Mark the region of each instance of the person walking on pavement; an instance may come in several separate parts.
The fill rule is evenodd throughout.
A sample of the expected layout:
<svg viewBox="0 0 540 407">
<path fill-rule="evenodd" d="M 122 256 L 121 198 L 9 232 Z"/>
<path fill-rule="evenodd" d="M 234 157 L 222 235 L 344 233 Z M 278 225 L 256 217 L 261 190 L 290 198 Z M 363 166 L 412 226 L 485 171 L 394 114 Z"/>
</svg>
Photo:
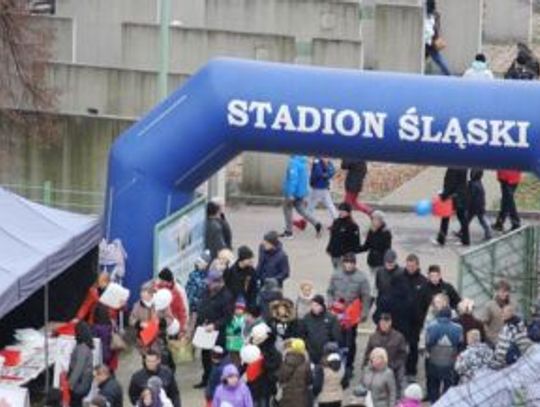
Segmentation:
<svg viewBox="0 0 540 407">
<path fill-rule="evenodd" d="M 331 180 L 335 174 L 335 168 L 332 161 L 324 157 L 318 156 L 313 159 L 310 177 L 310 181 L 311 191 L 308 200 L 308 212 L 312 214 L 319 203 L 323 203 L 332 218 L 335 219 L 339 216 L 331 196 L 330 189 Z"/>
<path fill-rule="evenodd" d="M 436 0 L 426 0 L 426 14 L 424 18 L 424 33 L 425 51 L 426 59 L 431 58 L 433 62 L 437 65 L 443 74 L 443 75 L 450 76 L 451 74 L 446 61 L 441 52 L 445 45 L 445 43 L 441 36 L 441 16 L 436 7 Z"/>
<path fill-rule="evenodd" d="M 364 181 L 368 171 L 367 164 L 365 161 L 359 160 L 353 160 L 343 159 L 341 165 L 341 169 L 346 171 L 345 184 L 344 182 L 345 192 L 345 202 L 351 205 L 351 207 L 368 215 L 373 211 L 372 208 L 358 200 L 358 196 L 362 192 Z"/>
<path fill-rule="evenodd" d="M 445 174 L 444 179 L 443 191 L 440 193 L 440 197 L 443 202 L 451 198 L 460 224 L 460 229 L 459 234 L 462 246 L 470 246 L 470 241 L 467 212 L 466 208 L 467 202 L 467 176 L 468 170 L 459 168 L 448 168 Z M 441 221 L 439 232 L 433 243 L 437 245 L 444 246 L 446 242 L 450 221 L 450 217 L 443 217 Z"/>
<path fill-rule="evenodd" d="M 476 217 L 484 231 L 484 239 L 487 241 L 492 238 L 492 230 L 486 219 L 486 201 L 485 190 L 482 182 L 483 172 L 482 170 L 471 170 L 470 175 L 470 179 L 468 185 L 468 213 L 467 213 L 469 225 L 475 216 Z"/>
<path fill-rule="evenodd" d="M 495 231 L 503 232 L 505 223 L 507 218 L 510 217 L 511 223 L 511 230 L 516 230 L 521 226 L 521 222 L 515 201 L 515 194 L 520 183 L 522 176 L 520 171 L 508 170 L 499 170 L 497 173 L 497 178 L 500 184 L 501 190 L 501 197 L 500 210 L 495 223 L 492 227 Z"/>
<path fill-rule="evenodd" d="M 352 208 L 350 204 L 345 202 L 338 205 L 339 213 L 339 217 L 335 219 L 330 229 L 330 238 L 326 250 L 331 258 L 332 264 L 335 270 L 341 266 L 341 260 L 344 255 L 348 253 L 359 253 L 361 248 L 360 239 L 360 232 L 358 224 L 353 219 L 351 215 Z"/>
<path fill-rule="evenodd" d="M 293 239 L 293 208 L 301 215 L 301 217 L 314 226 L 318 237 L 322 231 L 322 226 L 320 222 L 312 216 L 306 208 L 306 199 L 309 193 L 308 178 L 308 160 L 306 156 L 292 155 L 289 160 L 283 184 L 283 194 L 285 199 L 284 204 L 285 229 L 281 236 L 287 239 Z"/>
</svg>

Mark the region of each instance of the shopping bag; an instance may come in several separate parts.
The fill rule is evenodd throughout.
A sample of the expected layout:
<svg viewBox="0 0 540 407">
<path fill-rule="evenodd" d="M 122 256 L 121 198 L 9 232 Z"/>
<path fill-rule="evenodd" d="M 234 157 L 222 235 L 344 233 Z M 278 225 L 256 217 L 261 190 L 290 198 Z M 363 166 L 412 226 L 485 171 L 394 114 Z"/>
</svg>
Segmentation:
<svg viewBox="0 0 540 407">
<path fill-rule="evenodd" d="M 159 321 L 157 318 L 153 318 L 148 321 L 148 325 L 142 330 L 139 335 L 141 342 L 143 346 L 148 346 L 154 342 L 158 335 L 159 331 Z"/>
<path fill-rule="evenodd" d="M 193 346 L 188 338 L 182 338 L 178 340 L 169 340 L 169 349 L 173 357 L 175 363 L 178 365 L 192 362 L 194 359 Z"/>
<path fill-rule="evenodd" d="M 443 200 L 438 196 L 433 198 L 432 202 L 433 214 L 438 217 L 443 218 L 448 218 L 452 216 L 454 212 L 453 200 L 450 198 Z"/>
</svg>

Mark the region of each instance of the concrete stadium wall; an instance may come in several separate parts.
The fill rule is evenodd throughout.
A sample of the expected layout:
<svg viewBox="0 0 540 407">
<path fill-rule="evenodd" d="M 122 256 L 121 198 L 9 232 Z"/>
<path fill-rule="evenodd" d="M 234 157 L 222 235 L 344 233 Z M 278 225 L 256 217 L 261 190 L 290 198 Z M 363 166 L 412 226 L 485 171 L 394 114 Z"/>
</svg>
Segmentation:
<svg viewBox="0 0 540 407">
<path fill-rule="evenodd" d="M 484 0 L 485 4 L 484 23 L 483 31 L 484 35 L 484 41 L 494 43 L 504 43 L 521 41 L 528 42 L 532 41 L 533 27 L 533 0 Z"/>
<path fill-rule="evenodd" d="M 151 109 L 158 101 L 158 74 L 154 72 L 63 63 L 49 63 L 48 80 L 51 86 L 58 89 L 58 103 L 57 110 L 62 113 L 87 114 L 89 108 L 97 109 L 99 115 L 112 115 L 126 117 L 138 117 Z M 188 75 L 172 74 L 169 77 L 169 92 L 174 90 L 188 79 Z"/>
<path fill-rule="evenodd" d="M 53 60 L 69 62 L 73 60 L 73 50 L 74 46 L 73 29 L 73 20 L 69 18 L 65 18 L 61 17 L 44 15 L 32 15 L 28 17 L 31 21 L 32 26 L 38 30 L 42 29 L 48 34 L 50 33 L 52 36 L 50 54 L 50 58 Z"/>
<path fill-rule="evenodd" d="M 361 69 L 363 68 L 363 45 L 361 41 L 345 40 L 321 39 L 318 38 L 313 40 L 312 45 L 312 57 L 311 64 L 330 67 Z"/>
<path fill-rule="evenodd" d="M 192 73 L 207 62 L 210 58 L 218 56 L 225 56 L 287 62 L 293 62 L 296 54 L 294 38 L 280 35 L 243 33 L 220 30 L 214 30 L 197 28 L 171 27 L 170 47 L 170 72 L 185 72 Z M 158 68 L 159 54 L 159 25 L 124 23 L 122 27 L 123 48 L 122 53 L 122 66 L 127 66 L 139 69 L 152 70 Z"/>
<path fill-rule="evenodd" d="M 436 3 L 441 16 L 441 34 L 448 46 L 443 50 L 443 54 L 448 61 L 450 70 L 454 74 L 463 74 L 465 70 L 469 67 L 476 53 L 482 51 L 482 31 L 484 0 L 440 0 Z"/>
<path fill-rule="evenodd" d="M 388 0 L 382 1 L 378 0 L 375 6 L 375 63 L 374 68 L 378 70 L 418 73 L 422 73 L 424 68 L 424 45 L 423 34 L 424 14 L 423 3 L 419 0 L 409 0 L 405 4 L 397 0 L 392 1 Z"/>
<path fill-rule="evenodd" d="M 114 139 L 125 129 L 132 124 L 131 120 L 90 116 L 54 115 L 53 118 L 58 136 L 53 140 L 46 142 L 36 141 L 36 135 L 29 132 L 28 128 L 23 127 L 7 120 L 0 121 L 0 140 L 2 144 L 2 158 L 0 162 L 0 184 L 19 184 L 39 186 L 50 180 L 55 188 L 70 190 L 81 190 L 103 192 L 106 184 L 108 153 Z M 70 203 L 82 197 L 67 193 L 60 198 Z M 93 205 L 102 205 L 102 197 L 89 198 Z"/>
<path fill-rule="evenodd" d="M 350 39 L 357 40 L 360 34 L 359 5 L 357 1 L 288 0 L 287 0 L 197 0 L 206 4 L 205 11 L 204 26 L 207 27 L 247 32 L 256 32 L 273 33 L 293 36 L 304 39 L 319 38 Z"/>
<path fill-rule="evenodd" d="M 288 155 L 283 155 L 260 153 L 244 153 L 242 157 L 243 162 L 242 171 L 242 180 L 241 187 L 242 191 L 254 195 L 281 196 L 282 192 L 282 181 L 287 167 Z"/>
</svg>

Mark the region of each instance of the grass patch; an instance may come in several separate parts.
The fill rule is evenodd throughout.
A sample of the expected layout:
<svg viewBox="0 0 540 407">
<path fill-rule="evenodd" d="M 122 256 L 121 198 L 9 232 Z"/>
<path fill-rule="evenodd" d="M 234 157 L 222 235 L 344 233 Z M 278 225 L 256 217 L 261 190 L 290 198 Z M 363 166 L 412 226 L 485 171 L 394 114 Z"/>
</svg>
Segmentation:
<svg viewBox="0 0 540 407">
<path fill-rule="evenodd" d="M 519 210 L 536 211 L 540 211 L 540 180 L 534 175 L 526 174 L 516 193 L 516 202 Z"/>
</svg>

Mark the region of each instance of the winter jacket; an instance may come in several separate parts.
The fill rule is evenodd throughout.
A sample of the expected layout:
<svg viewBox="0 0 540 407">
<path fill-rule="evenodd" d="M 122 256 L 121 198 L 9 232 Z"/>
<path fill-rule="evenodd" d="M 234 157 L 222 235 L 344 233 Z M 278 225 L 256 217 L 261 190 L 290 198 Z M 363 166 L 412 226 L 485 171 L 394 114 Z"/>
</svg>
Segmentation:
<svg viewBox="0 0 540 407">
<path fill-rule="evenodd" d="M 342 383 L 345 374 L 345 370 L 341 360 L 338 361 L 326 362 L 322 365 L 316 365 L 313 372 L 313 392 L 316 397 L 319 404 L 337 402 L 343 400 L 344 394 Z"/>
<path fill-rule="evenodd" d="M 508 183 L 506 184 L 513 185 L 518 185 L 521 181 L 522 176 L 520 171 L 510 170 L 501 170 L 497 171 L 497 177 L 498 181 Z"/>
<path fill-rule="evenodd" d="M 289 261 L 288 257 L 283 248 L 280 242 L 275 249 L 268 251 L 261 245 L 259 249 L 259 255 L 256 273 L 258 280 L 263 282 L 269 278 L 276 278 L 282 287 L 284 281 L 288 278 L 290 274 Z"/>
<path fill-rule="evenodd" d="M 423 300 L 425 303 L 430 304 L 432 303 L 434 297 L 439 294 L 445 294 L 449 299 L 449 304 L 451 309 L 456 310 L 458 305 L 461 300 L 460 296 L 452 285 L 442 280 L 436 285 L 433 284 L 428 280 L 425 287 L 425 291 L 424 295 L 426 296 Z"/>
<path fill-rule="evenodd" d="M 93 380 L 93 355 L 92 350 L 86 343 L 78 343 L 71 353 L 68 374 L 68 381 L 72 392 L 80 396 L 89 394 Z"/>
<path fill-rule="evenodd" d="M 189 274 L 188 279 L 186 286 L 186 292 L 188 299 L 189 305 L 191 312 L 197 312 L 200 302 L 207 288 L 207 284 L 206 280 L 207 276 L 207 271 L 203 270 L 195 269 Z"/>
<path fill-rule="evenodd" d="M 289 160 L 285 178 L 283 182 L 283 194 L 286 198 L 303 199 L 308 195 L 309 191 L 308 182 L 309 178 L 308 173 L 308 159 L 304 156 L 298 156 L 294 155 Z"/>
<path fill-rule="evenodd" d="M 369 312 L 371 295 L 370 294 L 371 290 L 368 278 L 365 272 L 358 270 L 348 273 L 342 270 L 337 270 L 332 275 L 327 292 L 329 304 L 331 304 L 341 299 L 345 300 L 346 305 L 350 304 L 359 297 L 363 305 L 363 315 L 366 316 Z"/>
<path fill-rule="evenodd" d="M 463 329 L 459 324 L 455 323 L 450 320 L 450 310 L 440 312 L 436 319 L 427 326 L 426 333 L 426 349 L 429 355 L 429 363 L 436 366 L 443 367 L 453 367 L 460 347 L 463 341 Z"/>
<path fill-rule="evenodd" d="M 226 350 L 229 352 L 240 352 L 240 351 L 244 344 L 244 340 L 243 333 L 245 326 L 245 315 L 234 315 L 229 323 L 226 328 Z"/>
<path fill-rule="evenodd" d="M 471 345 L 470 345 L 462 352 L 458 356 L 455 365 L 455 372 L 459 375 L 461 384 L 471 381 L 476 373 L 481 370 L 488 367 L 493 357 L 493 351 L 486 343 L 476 343 Z"/>
<path fill-rule="evenodd" d="M 223 287 L 215 293 L 212 293 L 207 289 L 200 303 L 198 309 L 196 325 L 198 326 L 210 324 L 213 324 L 216 330 L 220 332 L 217 342 L 218 345 L 223 346 L 225 345 L 225 328 L 233 316 L 234 308 L 234 300 L 231 294 L 227 288 Z"/>
<path fill-rule="evenodd" d="M 238 261 L 233 266 L 224 271 L 224 278 L 225 284 L 235 299 L 241 297 L 245 300 L 247 308 L 249 308 L 255 305 L 257 290 L 255 269 L 251 267 L 240 268 Z"/>
<path fill-rule="evenodd" d="M 207 218 L 206 222 L 205 231 L 205 249 L 209 251 L 212 259 L 216 258 L 222 249 L 228 248 L 226 241 L 225 233 L 222 220 L 219 218 Z"/>
<path fill-rule="evenodd" d="M 471 171 L 471 179 L 468 184 L 468 211 L 470 217 L 477 215 L 484 215 L 486 210 L 486 199 L 485 190 L 483 185 L 482 180 L 483 171 L 473 170 L 475 171 Z"/>
<path fill-rule="evenodd" d="M 408 398 L 403 398 L 396 407 L 422 407 L 422 402 L 419 400 Z"/>
<path fill-rule="evenodd" d="M 326 161 L 318 157 L 313 160 L 311 169 L 310 180 L 310 186 L 314 189 L 329 189 L 330 185 L 330 181 L 335 174 L 335 167 L 331 161 Z"/>
<path fill-rule="evenodd" d="M 114 377 L 111 377 L 104 382 L 98 385 L 98 394 L 105 398 L 111 407 L 123 407 L 123 393 L 122 388 L 118 382 Z"/>
<path fill-rule="evenodd" d="M 514 315 L 510 320 L 506 321 L 498 337 L 494 352 L 494 356 L 491 365 L 492 369 L 501 369 L 508 366 L 506 358 L 508 352 L 512 344 L 516 345 L 521 355 L 525 354 L 528 349 L 532 345 L 532 341 L 529 339 L 526 326 L 520 318 Z"/>
<path fill-rule="evenodd" d="M 370 355 L 373 349 L 380 347 L 386 350 L 388 355 L 389 366 L 392 370 L 397 371 L 402 367 L 404 367 L 408 356 L 408 344 L 403 335 L 398 331 L 392 328 L 388 333 L 384 333 L 378 329 L 369 337 L 365 353 L 363 366 L 368 365 Z"/>
<path fill-rule="evenodd" d="M 394 280 L 398 279 L 399 277 L 403 275 L 404 271 L 402 268 L 396 265 L 393 269 L 387 269 L 384 265 L 376 268 L 375 278 L 375 282 L 378 294 L 378 296 L 391 296 L 393 293 Z"/>
<path fill-rule="evenodd" d="M 212 407 L 253 407 L 253 402 L 252 397 L 249 389 L 243 380 L 240 380 L 236 386 L 232 387 L 224 383 L 221 384 L 215 391 L 212 403 Z M 222 377 L 223 381 L 227 376 L 234 374 L 239 375 L 237 368 L 231 364 L 224 368 Z"/>
<path fill-rule="evenodd" d="M 170 307 L 173 317 L 178 320 L 182 329 L 186 329 L 189 316 L 188 315 L 188 305 L 185 301 L 181 292 L 181 288 L 174 282 L 156 281 L 155 286 L 156 290 L 163 289 L 167 289 L 172 295 L 172 301 Z"/>
<path fill-rule="evenodd" d="M 260 290 L 257 296 L 256 304 L 260 307 L 261 314 L 263 319 L 267 320 L 271 318 L 270 304 L 276 301 L 282 300 L 283 296 L 282 291 L 276 279 L 272 278 L 269 278 L 264 281 L 264 284 Z"/>
<path fill-rule="evenodd" d="M 428 280 L 419 270 L 411 274 L 406 269 L 402 276 L 394 280 L 395 287 L 394 290 L 395 295 L 388 305 L 391 311 L 394 328 L 402 333 L 408 341 L 413 340 L 417 340 L 422 329 L 429 305 L 424 299 L 425 286 Z"/>
<path fill-rule="evenodd" d="M 446 172 L 444 177 L 443 190 L 440 196 L 442 200 L 446 200 L 450 198 L 454 200 L 456 207 L 465 205 L 466 201 L 467 185 L 467 169 L 453 168 L 448 168 Z"/>
<path fill-rule="evenodd" d="M 295 307 L 292 301 L 288 299 L 282 299 L 272 302 L 270 305 L 270 317 L 267 322 L 273 333 L 278 341 L 283 341 L 290 338 L 294 338 L 299 336 L 299 322 L 296 317 Z"/>
<path fill-rule="evenodd" d="M 310 390 L 310 386 L 312 382 L 312 378 L 309 360 L 306 355 L 297 353 L 290 352 L 285 354 L 283 362 L 278 373 L 278 379 L 283 392 L 282 397 L 279 403 L 280 407 L 312 407 L 312 399 Z"/>
<path fill-rule="evenodd" d="M 493 73 L 488 67 L 487 62 L 477 61 L 473 61 L 471 67 L 464 73 L 463 77 L 469 79 L 491 80 L 494 79 Z"/>
<path fill-rule="evenodd" d="M 360 239 L 360 231 L 358 226 L 350 216 L 347 217 L 335 219 L 330 229 L 330 238 L 326 250 L 329 255 L 334 258 L 339 258 L 348 253 L 359 253 L 361 248 Z"/>
<path fill-rule="evenodd" d="M 364 370 L 362 376 L 362 383 L 371 394 L 374 407 L 393 407 L 396 405 L 397 397 L 396 383 L 394 373 L 387 367 L 380 371 L 374 370 L 371 366 L 367 366 Z"/>
<path fill-rule="evenodd" d="M 339 323 L 335 316 L 325 310 L 322 314 L 316 315 L 311 312 L 303 318 L 300 324 L 300 335 L 306 343 L 307 349 L 312 362 L 318 364 L 323 354 L 324 346 L 329 342 L 340 342 L 341 336 L 341 331 Z"/>
<path fill-rule="evenodd" d="M 300 321 L 303 318 L 310 312 L 311 308 L 311 303 L 313 296 L 306 297 L 301 293 L 299 293 L 296 303 L 295 308 L 297 317 Z"/>
<path fill-rule="evenodd" d="M 464 338 L 467 338 L 467 334 L 472 330 L 478 330 L 480 333 L 482 342 L 486 342 L 486 334 L 485 330 L 484 325 L 481 321 L 476 318 L 471 314 L 462 314 L 454 321 L 461 325 L 463 329 Z"/>
<path fill-rule="evenodd" d="M 504 325 L 504 321 L 502 315 L 502 310 L 505 304 L 501 303 L 496 299 L 494 299 L 487 302 L 484 307 L 481 313 L 481 321 L 484 323 L 486 336 L 488 341 L 494 346 L 496 345 L 499 335 Z M 512 303 L 517 310 L 516 305 L 511 299 L 509 303 Z"/>
<path fill-rule="evenodd" d="M 174 407 L 181 407 L 180 398 L 180 394 L 174 375 L 168 367 L 160 365 L 156 371 L 150 371 L 144 368 L 134 373 L 131 379 L 128 392 L 131 403 L 135 405 L 143 390 L 147 387 L 149 379 L 154 376 L 158 376 L 161 380 L 163 385 L 162 386 L 167 396 L 172 402 Z"/>
<path fill-rule="evenodd" d="M 341 164 L 341 169 L 347 170 L 347 173 L 345 181 L 345 191 L 357 194 L 361 192 L 363 188 L 363 183 L 368 171 L 366 162 L 357 160 L 348 160 L 344 159 Z"/>
<path fill-rule="evenodd" d="M 205 398 L 210 401 L 213 399 L 216 389 L 220 385 L 224 367 L 231 364 L 232 362 L 230 355 L 226 355 L 218 364 L 213 362 L 205 391 Z"/>
<path fill-rule="evenodd" d="M 276 349 L 274 337 L 270 336 L 266 341 L 258 346 L 263 357 L 262 370 L 261 374 L 254 380 L 247 383 L 250 389 L 254 400 L 258 400 L 262 398 L 267 398 L 276 394 L 277 390 L 278 372 L 282 363 L 282 354 Z"/>
<path fill-rule="evenodd" d="M 231 251 L 233 247 L 232 242 L 233 239 L 232 230 L 228 221 L 223 213 L 221 213 L 220 219 L 222 227 L 223 237 L 227 248 L 231 249 Z"/>
<path fill-rule="evenodd" d="M 141 300 L 140 300 L 134 304 L 133 308 L 129 317 L 129 325 L 137 330 L 137 335 L 141 330 L 141 323 L 150 321 L 150 320 L 154 314 L 154 309 L 152 305 L 148 306 Z"/>
<path fill-rule="evenodd" d="M 392 235 L 389 229 L 387 229 L 386 225 L 382 225 L 378 230 L 369 230 L 364 243 L 361 247 L 360 252 L 368 251 L 367 262 L 370 268 L 381 267 L 384 263 L 384 254 L 391 248 L 392 240 Z"/>
</svg>

